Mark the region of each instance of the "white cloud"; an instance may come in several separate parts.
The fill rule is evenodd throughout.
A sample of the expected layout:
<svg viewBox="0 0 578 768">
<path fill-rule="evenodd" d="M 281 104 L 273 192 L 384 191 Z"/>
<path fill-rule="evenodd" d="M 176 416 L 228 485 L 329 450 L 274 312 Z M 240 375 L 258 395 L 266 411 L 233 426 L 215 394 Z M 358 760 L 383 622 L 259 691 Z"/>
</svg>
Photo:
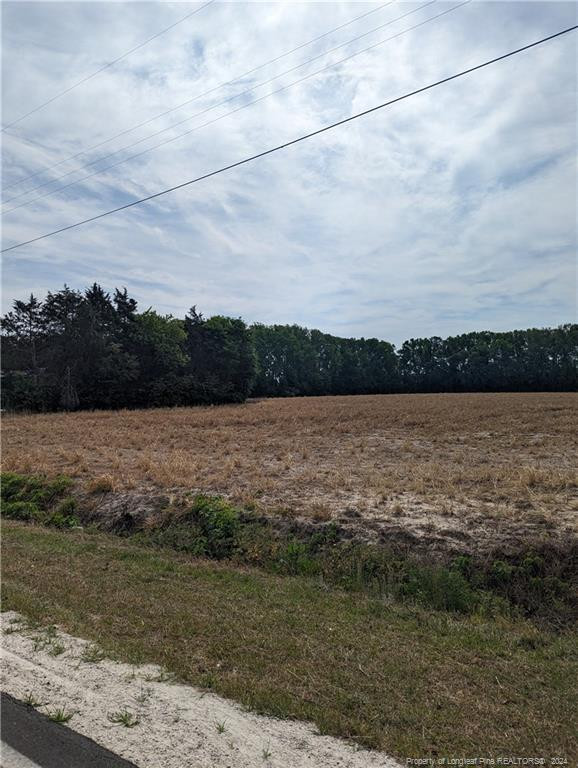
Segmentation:
<svg viewBox="0 0 578 768">
<path fill-rule="evenodd" d="M 42 294 L 65 282 L 80 288 L 96 279 L 108 287 L 125 284 L 142 303 L 181 315 L 194 302 L 207 314 L 221 312 L 267 322 L 298 322 L 340 334 L 375 336 L 398 341 L 411 336 L 553 324 L 575 319 L 576 185 L 576 38 L 573 34 L 278 153 L 131 210 L 5 254 L 3 289 L 6 302 L 31 290 Z M 575 23 L 576 6 L 561 2 L 474 2 L 317 76 L 67 190 L 4 216 L 4 244 L 29 238 L 217 168 Z M 17 125 L 4 145 L 4 184 L 13 182 L 214 87 L 374 7 L 363 3 L 216 3 L 126 59 Z M 193 9 L 186 3 L 4 3 L 4 119 L 8 122 Z M 218 91 L 101 148 L 103 155 L 169 125 L 423 4 L 398 2 L 250 76 L 241 84 Z M 346 48 L 256 90 L 256 98 L 453 6 L 438 2 Z M 228 112 L 244 102 L 234 101 L 135 147 L 133 153 Z M 55 176 L 82 166 L 69 161 L 54 169 Z M 90 168 L 61 180 L 62 185 L 90 172 Z M 24 184 L 6 190 L 5 198 L 28 187 Z M 31 187 L 50 177 L 39 176 L 27 183 Z"/>
</svg>

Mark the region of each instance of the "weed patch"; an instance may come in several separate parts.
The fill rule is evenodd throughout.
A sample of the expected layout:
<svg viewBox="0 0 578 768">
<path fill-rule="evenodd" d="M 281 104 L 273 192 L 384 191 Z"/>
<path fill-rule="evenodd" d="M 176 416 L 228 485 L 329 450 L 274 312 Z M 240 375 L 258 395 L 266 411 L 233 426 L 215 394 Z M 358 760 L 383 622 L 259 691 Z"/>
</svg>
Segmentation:
<svg viewBox="0 0 578 768">
<path fill-rule="evenodd" d="M 27 476 L 9 472 L 0 474 L 0 496 L 2 503 L 2 513 L 4 517 L 26 521 L 34 521 L 42 524 L 59 528 L 70 528 L 78 525 L 79 521 L 76 513 L 76 503 L 70 492 L 72 482 L 70 478 L 63 476 L 50 480 L 40 476 Z"/>
<path fill-rule="evenodd" d="M 67 710 L 63 707 L 59 707 L 54 709 L 47 712 L 47 717 L 52 721 L 56 723 L 65 724 L 71 720 L 75 713 L 72 711 Z"/>
<path fill-rule="evenodd" d="M 105 654 L 98 646 L 94 644 L 90 644 L 84 648 L 82 653 L 80 657 L 83 662 L 88 663 L 97 664 L 105 658 Z"/>
<path fill-rule="evenodd" d="M 127 728 L 132 728 L 138 725 L 140 721 L 135 715 L 126 709 L 125 709 L 107 714 L 107 719 L 114 724 L 121 725 Z"/>
<path fill-rule="evenodd" d="M 36 520 L 40 521 L 42 517 L 42 513 L 36 504 L 32 502 L 22 501 L 7 501 L 2 504 L 2 513 L 5 518 L 16 519 L 25 521 Z"/>
<path fill-rule="evenodd" d="M 28 691 L 24 697 L 23 702 L 26 706 L 32 708 L 36 709 L 46 705 L 46 702 L 42 702 L 41 700 L 37 699 L 32 691 Z"/>
</svg>

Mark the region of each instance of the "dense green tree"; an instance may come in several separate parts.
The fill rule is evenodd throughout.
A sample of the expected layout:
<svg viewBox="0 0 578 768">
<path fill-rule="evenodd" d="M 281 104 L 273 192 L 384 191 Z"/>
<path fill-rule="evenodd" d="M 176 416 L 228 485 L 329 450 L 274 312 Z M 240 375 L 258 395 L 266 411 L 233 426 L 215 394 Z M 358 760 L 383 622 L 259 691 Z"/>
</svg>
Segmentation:
<svg viewBox="0 0 578 768">
<path fill-rule="evenodd" d="M 19 402 L 28 410 L 43 410 L 49 398 L 49 394 L 41 382 L 40 362 L 42 358 L 43 346 L 46 340 L 46 334 L 42 303 L 31 294 L 28 301 L 14 301 L 13 310 L 2 319 L 2 331 L 3 335 L 2 358 L 3 375 L 2 388 L 5 407 L 11 408 Z"/>
<path fill-rule="evenodd" d="M 138 376 L 131 389 L 128 399 L 129 405 L 142 407 L 155 406 L 182 405 L 186 399 L 183 393 L 182 380 L 187 360 L 184 348 L 186 337 L 182 321 L 169 315 L 161 315 L 149 308 L 147 311 L 135 317 L 130 336 L 130 350 L 139 363 Z"/>
<path fill-rule="evenodd" d="M 219 316 L 215 316 L 207 320 L 192 307 L 184 322 L 186 345 L 189 361 L 188 368 L 194 399 L 206 402 L 243 402 L 249 395 L 255 374 L 255 356 L 251 337 L 243 320 Z"/>
<path fill-rule="evenodd" d="M 295 326 L 275 326 L 253 325 L 252 330 L 257 358 L 257 376 L 253 393 L 263 396 L 380 393 L 395 391 L 397 385 L 397 363 L 394 347 L 389 343 L 375 339 L 345 339 Z"/>
<path fill-rule="evenodd" d="M 487 332 L 475 332 L 447 338 L 413 339 L 404 343 L 398 353 L 403 391 L 437 392 L 442 391 L 499 391 L 576 390 L 578 383 L 577 369 L 578 353 L 578 325 L 565 325 L 555 329 L 535 329 L 499 333 Z"/>
<path fill-rule="evenodd" d="M 249 332 L 243 321 L 219 316 L 206 320 L 197 315 L 197 323 L 190 316 L 186 321 L 156 313 L 151 309 L 139 315 L 136 302 L 125 290 L 116 290 L 112 298 L 96 282 L 83 293 L 68 288 L 52 293 L 42 303 L 32 296 L 28 302 L 17 301 L 2 322 L 3 350 L 3 406 L 9 409 L 39 410 L 165 406 L 215 402 L 235 402 L 244 400 L 249 393 L 254 373 L 255 359 Z"/>
<path fill-rule="evenodd" d="M 35 378 L 38 376 L 38 358 L 39 348 L 45 336 L 45 328 L 42 304 L 31 294 L 27 302 L 18 300 L 14 302 L 13 310 L 7 314 L 3 320 L 3 329 L 5 334 L 13 340 L 13 344 L 4 349 L 4 354 L 12 354 L 17 356 L 12 363 L 19 362 L 22 367 L 29 368 Z"/>
<path fill-rule="evenodd" d="M 141 313 L 125 288 L 110 295 L 95 283 L 82 293 L 65 286 L 42 301 L 31 295 L 27 301 L 17 301 L 2 320 L 2 407 L 12 410 L 41 410 L 189 405 L 199 403 L 241 402 L 249 396 L 283 396 L 409 392 L 576 390 L 578 386 L 578 325 L 497 333 L 485 331 L 453 336 L 409 339 L 396 351 L 390 343 L 376 339 L 341 338 L 295 325 L 253 325 L 249 330 L 242 320 L 219 315 L 206 319 L 193 307 L 183 320 L 149 310 Z"/>
</svg>

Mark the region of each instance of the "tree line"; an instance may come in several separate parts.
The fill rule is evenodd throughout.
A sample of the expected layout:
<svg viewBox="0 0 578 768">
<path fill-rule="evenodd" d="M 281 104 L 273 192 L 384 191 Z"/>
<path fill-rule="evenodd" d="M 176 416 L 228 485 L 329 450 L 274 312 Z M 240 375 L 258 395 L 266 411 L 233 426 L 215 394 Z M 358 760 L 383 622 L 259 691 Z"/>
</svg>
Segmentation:
<svg viewBox="0 0 578 768">
<path fill-rule="evenodd" d="M 12 310 L 2 320 L 3 352 L 2 361 L 3 407 L 9 410 L 29 410 L 36 411 L 167 406 L 225 402 L 243 402 L 249 394 L 255 371 L 255 357 L 249 332 L 243 320 L 217 316 L 206 319 L 193 307 L 183 320 L 160 314 L 151 309 L 138 313 L 136 301 L 124 290 L 115 290 L 112 297 L 95 283 L 83 293 L 66 287 L 55 293 L 49 292 L 44 302 L 31 295 L 27 301 L 15 301 Z"/>
<path fill-rule="evenodd" d="M 468 333 L 443 339 L 439 337 L 409 339 L 397 350 L 387 342 L 374 339 L 344 339 L 294 326 L 253 326 L 252 330 L 258 365 L 253 394 L 263 396 L 423 392 L 510 391 L 572 391 L 578 389 L 578 325 L 567 324 L 554 329 L 533 329 L 498 333 L 486 331 Z"/>
<path fill-rule="evenodd" d="M 241 319 L 221 316 L 206 318 L 193 307 L 183 320 L 149 310 L 137 312 L 137 303 L 125 290 L 116 289 L 112 296 L 96 283 L 82 292 L 65 287 L 41 300 L 31 295 L 27 301 L 17 300 L 2 320 L 2 403 L 4 409 L 39 411 L 147 407 L 242 402 L 249 396 L 283 396 L 392 393 L 399 392 L 577 390 L 578 325 L 564 325 L 554 329 L 533 329 L 503 333 L 477 332 L 442 339 L 438 337 L 411 339 L 397 349 L 385 340 L 342 338 L 293 325 L 246 325 Z"/>
</svg>

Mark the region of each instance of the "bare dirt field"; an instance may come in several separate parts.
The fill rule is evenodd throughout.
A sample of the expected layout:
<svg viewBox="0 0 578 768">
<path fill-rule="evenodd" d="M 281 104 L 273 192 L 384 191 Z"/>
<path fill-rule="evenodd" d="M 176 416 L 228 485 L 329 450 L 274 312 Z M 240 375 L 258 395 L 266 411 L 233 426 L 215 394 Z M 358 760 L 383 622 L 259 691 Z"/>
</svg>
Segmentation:
<svg viewBox="0 0 578 768">
<path fill-rule="evenodd" d="M 346 529 L 374 537 L 426 542 L 431 549 L 481 550 L 512 547 L 536 538 L 562 542 L 576 539 L 578 504 L 578 475 L 575 467 L 578 444 L 577 395 L 570 393 L 508 393 L 333 397 L 260 400 L 237 406 L 5 416 L 3 420 L 3 469 L 26 473 L 66 474 L 75 478 L 80 490 L 104 511 L 117 508 L 138 510 L 188 491 L 218 493 L 247 508 L 286 518 L 313 521 L 335 520 Z"/>
</svg>

